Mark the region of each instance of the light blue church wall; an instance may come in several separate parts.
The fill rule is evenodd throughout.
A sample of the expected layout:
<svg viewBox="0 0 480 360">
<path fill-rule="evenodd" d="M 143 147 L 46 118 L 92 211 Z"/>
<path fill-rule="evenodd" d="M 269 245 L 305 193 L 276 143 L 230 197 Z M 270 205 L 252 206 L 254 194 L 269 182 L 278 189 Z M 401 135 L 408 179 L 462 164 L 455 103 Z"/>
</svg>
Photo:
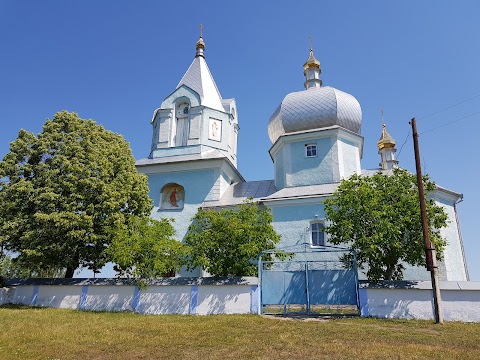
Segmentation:
<svg viewBox="0 0 480 360">
<path fill-rule="evenodd" d="M 310 226 L 311 222 L 320 221 L 324 220 L 325 215 L 323 201 L 319 202 L 318 201 L 314 203 L 302 204 L 275 205 L 271 203 L 266 205 L 271 209 L 274 218 L 273 225 L 277 233 L 281 234 L 281 239 L 276 248 L 281 248 L 304 244 L 305 242 L 310 243 Z"/>
<path fill-rule="evenodd" d="M 218 200 L 229 184 L 229 177 L 224 172 L 217 168 L 213 169 L 209 169 L 160 173 L 148 173 L 149 195 L 153 202 L 153 208 L 151 213 L 151 217 L 158 220 L 164 218 L 170 218 L 174 220 L 173 225 L 176 232 L 174 238 L 179 241 L 183 241 L 192 219 L 196 214 L 198 209 L 205 200 Z M 160 209 L 161 203 L 161 191 L 164 186 L 171 183 L 181 185 L 184 189 L 185 196 L 183 209 Z M 182 267 L 177 275 L 182 276 L 203 276 L 201 269 L 197 268 L 192 271 L 187 271 L 186 267 Z"/>
<path fill-rule="evenodd" d="M 187 155 L 196 154 L 200 154 L 202 149 L 201 145 L 194 145 L 192 146 L 181 146 L 168 148 L 156 149 L 152 151 L 152 158 L 157 158 L 171 156 Z"/>
<path fill-rule="evenodd" d="M 324 222 L 325 216 L 323 201 L 322 199 L 309 200 L 304 201 L 300 201 L 295 204 L 288 205 L 286 204 L 268 204 L 272 211 L 274 218 L 272 225 L 281 236 L 281 240 L 277 246 L 278 249 L 282 249 L 288 252 L 293 252 L 297 255 L 291 260 L 302 260 L 329 261 L 331 265 L 338 264 L 340 257 L 345 251 L 333 252 L 332 245 L 328 243 L 328 237 L 325 244 L 326 245 L 325 252 L 317 252 L 313 253 L 311 251 L 320 249 L 320 247 L 311 247 L 311 224 L 315 222 Z M 290 263 L 285 266 L 291 270 L 299 270 L 303 269 L 303 264 Z M 323 264 L 328 266 L 328 262 Z M 293 202 L 291 200 L 286 202 Z"/>
<path fill-rule="evenodd" d="M 317 198 L 317 202 L 312 202 L 305 204 L 278 204 L 268 203 L 267 205 L 271 210 L 274 218 L 273 225 L 277 233 L 281 234 L 281 239 L 277 247 L 280 249 L 296 246 L 297 250 L 301 249 L 300 245 L 307 243 L 307 251 L 313 248 L 310 245 L 311 241 L 310 228 L 311 223 L 325 220 L 325 215 L 323 201 L 319 202 Z M 441 280 L 462 281 L 466 280 L 463 254 L 458 237 L 458 229 L 455 221 L 449 221 L 448 227 L 442 230 L 442 236 L 446 237 L 449 241 L 445 251 L 445 261 L 440 261 L 438 264 L 440 272 L 439 275 Z M 408 264 L 404 263 L 405 270 L 404 271 L 404 280 L 430 280 L 430 274 L 425 267 L 412 266 Z M 441 204 L 445 209 L 451 220 L 455 218 L 453 203 L 448 204 Z M 366 271 L 359 270 L 359 279 L 366 279 Z M 328 235 L 325 243 L 328 245 Z"/>
<path fill-rule="evenodd" d="M 458 201 L 448 194 L 438 190 L 431 194 L 437 205 L 442 206 L 448 216 L 447 227 L 441 229 L 441 236 L 448 240 L 445 248 L 443 266 L 449 281 L 464 281 L 468 280 L 468 275 L 465 269 L 466 269 L 465 259 L 463 245 L 461 238 L 456 210 L 456 201 Z"/>
<path fill-rule="evenodd" d="M 302 141 L 284 144 L 282 148 L 277 153 L 274 158 L 276 179 L 275 181 L 277 188 L 330 183 L 334 182 L 334 178 L 335 160 L 333 155 L 332 142 L 332 138 L 322 138 L 313 140 Z M 305 144 L 315 144 L 317 147 L 317 157 L 306 157 L 305 148 Z"/>
<path fill-rule="evenodd" d="M 274 166 L 275 182 L 275 186 L 279 189 L 281 189 L 285 187 L 284 164 L 284 160 L 283 151 L 278 151 L 274 158 Z"/>
<path fill-rule="evenodd" d="M 341 150 L 338 151 L 343 155 L 340 158 L 342 162 L 343 168 L 343 176 L 345 179 L 360 171 L 359 160 L 359 153 L 358 146 L 352 142 L 344 139 L 339 139 L 340 145 Z"/>
<path fill-rule="evenodd" d="M 156 174 L 148 174 L 149 191 L 149 195 L 153 202 L 153 209 L 151 215 L 152 219 L 170 218 L 174 219 L 174 226 L 176 231 L 175 238 L 180 241 L 182 241 L 187 231 L 192 219 L 195 215 L 200 205 L 208 198 L 214 187 L 216 180 L 216 170 L 204 170 Z M 184 187 L 185 195 L 184 208 L 179 210 L 160 209 L 161 190 L 163 186 L 170 183 L 175 183 Z"/>
<path fill-rule="evenodd" d="M 230 185 L 232 181 L 232 175 L 225 172 L 224 168 L 220 167 L 197 169 L 185 171 L 159 172 L 152 171 L 146 172 L 148 179 L 149 191 L 149 195 L 153 202 L 153 209 L 150 216 L 155 219 L 166 218 L 170 218 L 174 219 L 174 227 L 176 231 L 175 237 L 178 241 L 182 241 L 187 232 L 192 219 L 204 201 L 218 200 Z M 184 188 L 184 200 L 183 209 L 161 209 L 161 192 L 163 187 L 168 184 L 178 184 Z"/>
<path fill-rule="evenodd" d="M 415 266 L 410 265 L 406 263 L 403 263 L 405 269 L 403 272 L 403 280 L 431 280 L 430 272 L 427 271 L 425 267 Z M 442 270 L 441 264 L 438 264 L 439 270 L 439 276 L 440 280 L 445 280 L 445 274 Z M 364 274 L 359 276 L 360 279 L 366 279 L 366 276 Z"/>
<path fill-rule="evenodd" d="M 208 108 L 205 108 L 202 115 L 203 115 L 202 127 L 201 131 L 203 140 L 201 144 L 222 150 L 226 153 L 227 151 L 229 135 L 229 114 Z M 210 119 L 213 119 L 221 121 L 221 140 L 217 141 L 209 138 L 209 133 Z"/>
</svg>

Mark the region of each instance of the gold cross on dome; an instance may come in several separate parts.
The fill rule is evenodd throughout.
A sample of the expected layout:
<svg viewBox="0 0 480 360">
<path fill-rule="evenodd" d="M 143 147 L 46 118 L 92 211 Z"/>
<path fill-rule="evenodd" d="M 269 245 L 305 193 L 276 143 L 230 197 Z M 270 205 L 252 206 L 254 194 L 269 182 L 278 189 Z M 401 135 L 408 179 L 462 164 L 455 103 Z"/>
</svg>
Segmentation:
<svg viewBox="0 0 480 360">
<path fill-rule="evenodd" d="M 310 49 L 311 52 L 312 50 L 312 37 L 313 36 L 309 35 Z"/>
<path fill-rule="evenodd" d="M 202 37 L 203 31 L 203 24 L 200 24 L 200 37 Z"/>
</svg>

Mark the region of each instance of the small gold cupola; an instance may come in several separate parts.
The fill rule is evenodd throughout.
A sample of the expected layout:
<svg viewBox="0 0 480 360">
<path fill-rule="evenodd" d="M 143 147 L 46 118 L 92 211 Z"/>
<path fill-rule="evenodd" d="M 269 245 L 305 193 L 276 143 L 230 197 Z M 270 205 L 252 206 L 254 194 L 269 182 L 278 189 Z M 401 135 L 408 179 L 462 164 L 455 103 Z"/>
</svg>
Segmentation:
<svg viewBox="0 0 480 360">
<path fill-rule="evenodd" d="M 304 74 L 306 78 L 304 85 L 306 90 L 313 87 L 321 87 L 322 83 L 320 79 L 321 70 L 320 65 L 320 61 L 316 59 L 313 53 L 312 39 L 310 35 L 310 53 L 308 58 L 304 65 Z"/>
<path fill-rule="evenodd" d="M 377 143 L 378 149 L 381 150 L 384 148 L 394 148 L 396 143 L 395 142 L 395 141 L 387 131 L 386 126 L 386 125 L 383 121 L 382 126 L 382 133 L 380 138 L 378 142 Z"/>
<path fill-rule="evenodd" d="M 381 169 L 386 170 L 392 169 L 392 168 L 397 166 L 398 162 L 395 157 L 396 148 L 395 147 L 395 141 L 392 136 L 388 132 L 383 117 L 383 109 L 382 112 L 382 133 L 380 138 L 377 144 L 380 156 L 381 156 L 381 161 L 380 165 Z"/>
<path fill-rule="evenodd" d="M 196 57 L 200 57 L 198 56 L 204 57 L 205 44 L 203 40 L 203 26 L 204 25 L 200 24 L 200 35 L 199 39 L 196 43 Z"/>
</svg>

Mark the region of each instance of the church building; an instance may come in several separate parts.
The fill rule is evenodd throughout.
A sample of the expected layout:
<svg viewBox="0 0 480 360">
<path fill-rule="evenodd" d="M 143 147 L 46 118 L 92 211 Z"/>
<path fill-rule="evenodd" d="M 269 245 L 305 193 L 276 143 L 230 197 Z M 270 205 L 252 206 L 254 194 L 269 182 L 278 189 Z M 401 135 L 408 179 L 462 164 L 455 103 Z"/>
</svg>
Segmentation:
<svg viewBox="0 0 480 360">
<path fill-rule="evenodd" d="M 361 106 L 354 96 L 330 86 L 322 86 L 320 62 L 315 58 L 312 48 L 304 65 L 305 89 L 287 94 L 265 123 L 272 145 L 269 151 L 273 164 L 273 179 L 258 181 L 246 181 L 237 169 L 237 141 L 239 126 L 235 99 L 223 99 L 208 67 L 204 56 L 205 44 L 201 35 L 196 44 L 196 54 L 190 66 L 172 93 L 166 96 L 159 108 L 155 110 L 151 122 L 153 130 L 151 152 L 147 158 L 138 160 L 136 164 L 138 171 L 148 176 L 150 195 L 154 202 L 151 218 L 173 218 L 177 240 L 182 241 L 198 208 L 220 208 L 236 206 L 249 197 L 271 209 L 274 218 L 273 225 L 281 237 L 278 249 L 305 244 L 310 250 L 328 245 L 328 237 L 324 234 L 325 216 L 323 201 L 336 190 L 341 180 L 355 174 L 369 175 L 379 171 L 388 171 L 398 163 L 395 157 L 395 142 L 383 124 L 378 147 L 380 158 L 380 169 L 362 170 L 361 165 L 364 139 L 361 135 L 362 115 Z M 431 197 L 444 208 L 449 217 L 448 227 L 442 229 L 442 236 L 448 240 L 443 261 L 439 262 L 439 276 L 441 280 L 461 281 L 469 280 L 456 208 L 456 204 L 463 199 L 461 194 L 437 186 Z M 427 280 L 431 275 L 423 268 L 407 266 L 403 278 L 410 280 Z M 201 268 L 194 272 L 180 271 L 179 276 L 202 276 Z"/>
</svg>

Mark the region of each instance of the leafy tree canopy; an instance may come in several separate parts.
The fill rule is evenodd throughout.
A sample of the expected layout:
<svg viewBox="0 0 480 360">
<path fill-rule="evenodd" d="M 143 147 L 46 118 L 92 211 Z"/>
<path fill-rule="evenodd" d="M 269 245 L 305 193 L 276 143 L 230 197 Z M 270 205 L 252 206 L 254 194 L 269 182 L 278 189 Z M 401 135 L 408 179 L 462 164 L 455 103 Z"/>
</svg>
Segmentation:
<svg viewBox="0 0 480 360">
<path fill-rule="evenodd" d="M 48 268 L 41 266 L 37 266 L 33 268 L 27 268 L 20 262 L 18 258 L 13 258 L 9 255 L 5 254 L 2 256 L 0 256 L 0 278 L 30 278 L 35 277 L 39 278 L 62 277 L 65 275 L 65 269 Z"/>
<path fill-rule="evenodd" d="M 10 144 L 10 151 L 0 163 L 0 236 L 7 250 L 17 252 L 19 261 L 28 268 L 30 264 L 49 268 L 66 269 L 66 277 L 72 277 L 75 270 L 81 266 L 97 271 L 109 260 L 105 251 L 119 225 L 126 224 L 130 215 L 147 216 L 151 209 L 151 201 L 148 197 L 148 188 L 146 177 L 137 173 L 130 147 L 122 136 L 107 130 L 93 121 L 80 119 L 77 114 L 63 111 L 54 115 L 53 120 L 47 120 L 38 136 L 24 130 L 20 131 L 17 139 Z"/>
<path fill-rule="evenodd" d="M 174 276 L 175 272 L 179 270 L 182 264 L 182 259 L 185 253 L 185 248 L 183 244 L 173 238 L 175 231 L 170 219 L 162 219 L 159 221 L 143 217 L 134 216 L 129 219 L 129 223 L 116 233 L 109 247 L 108 251 L 112 258 L 112 261 L 116 263 L 115 269 L 119 275 L 123 277 L 146 278 L 152 278 L 164 276 Z"/>
<path fill-rule="evenodd" d="M 403 262 L 413 265 L 425 265 L 425 252 L 420 213 L 416 176 L 402 169 L 393 169 L 393 175 L 385 175 L 380 172 L 372 176 L 354 175 L 347 180 L 343 180 L 332 197 L 325 201 L 325 210 L 328 221 L 326 232 L 330 235 L 329 242 L 336 244 L 347 244 L 357 251 L 357 259 L 359 268 L 367 270 L 367 277 L 373 281 L 382 279 L 387 280 L 399 280 L 403 278 Z M 447 216 L 442 207 L 437 205 L 430 199 L 427 203 L 427 212 L 431 240 L 436 249 L 437 256 L 440 260 L 446 242 L 440 235 L 440 229 L 446 226 Z M 426 193 L 435 190 L 435 185 L 426 175 L 423 180 Z"/>
<path fill-rule="evenodd" d="M 185 243 L 189 248 L 188 268 L 200 266 L 214 276 L 257 276 L 257 265 L 256 260 L 262 251 L 273 249 L 280 239 L 271 224 L 273 217 L 268 209 L 260 209 L 256 202 L 249 200 L 234 209 L 224 209 L 219 211 L 200 209 L 194 218 L 185 239 Z M 265 260 L 269 260 L 272 255 L 265 255 Z"/>
</svg>

